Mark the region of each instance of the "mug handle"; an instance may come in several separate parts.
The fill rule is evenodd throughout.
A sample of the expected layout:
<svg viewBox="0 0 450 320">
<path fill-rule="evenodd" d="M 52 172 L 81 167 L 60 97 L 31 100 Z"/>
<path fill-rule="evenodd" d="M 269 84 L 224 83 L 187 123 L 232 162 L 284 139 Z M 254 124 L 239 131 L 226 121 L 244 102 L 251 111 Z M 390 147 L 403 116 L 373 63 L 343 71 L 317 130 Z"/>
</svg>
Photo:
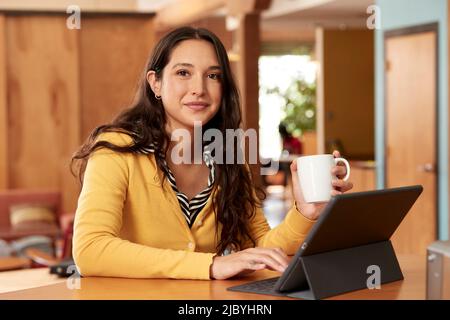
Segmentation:
<svg viewBox="0 0 450 320">
<path fill-rule="evenodd" d="M 334 160 L 336 166 L 339 162 L 343 162 L 345 164 L 347 173 L 346 172 L 346 176 L 341 180 L 347 181 L 349 179 L 350 175 L 350 167 L 349 163 L 346 159 L 342 158 L 335 158 Z"/>
</svg>

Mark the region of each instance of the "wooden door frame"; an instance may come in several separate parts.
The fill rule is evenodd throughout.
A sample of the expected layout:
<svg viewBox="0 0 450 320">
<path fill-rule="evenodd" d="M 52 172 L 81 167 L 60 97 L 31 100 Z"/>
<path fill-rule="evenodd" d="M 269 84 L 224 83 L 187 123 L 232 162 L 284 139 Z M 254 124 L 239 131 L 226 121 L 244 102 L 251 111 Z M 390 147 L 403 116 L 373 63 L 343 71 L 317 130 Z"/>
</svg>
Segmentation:
<svg viewBox="0 0 450 320">
<path fill-rule="evenodd" d="M 386 42 L 390 38 L 427 32 L 434 32 L 436 42 L 435 55 L 436 60 L 435 77 L 436 84 L 435 93 L 436 100 L 435 103 L 435 156 L 435 172 L 436 176 L 435 187 L 436 192 L 435 195 L 436 210 L 435 214 L 436 220 L 435 231 L 436 239 L 439 239 L 439 225 L 440 221 L 439 210 L 439 183 L 440 179 L 439 174 L 439 143 L 440 139 L 439 134 L 439 105 L 440 101 L 439 96 L 439 46 L 440 48 L 439 39 L 439 23 L 437 22 L 432 23 L 396 29 L 383 32 L 384 58 L 384 65 L 386 64 L 387 50 Z M 384 187 L 386 187 L 387 181 L 387 153 L 386 155 L 387 147 L 387 91 L 387 74 L 385 66 L 384 68 L 384 95 L 383 99 L 384 107 L 384 121 L 383 125 L 384 139 Z"/>
</svg>

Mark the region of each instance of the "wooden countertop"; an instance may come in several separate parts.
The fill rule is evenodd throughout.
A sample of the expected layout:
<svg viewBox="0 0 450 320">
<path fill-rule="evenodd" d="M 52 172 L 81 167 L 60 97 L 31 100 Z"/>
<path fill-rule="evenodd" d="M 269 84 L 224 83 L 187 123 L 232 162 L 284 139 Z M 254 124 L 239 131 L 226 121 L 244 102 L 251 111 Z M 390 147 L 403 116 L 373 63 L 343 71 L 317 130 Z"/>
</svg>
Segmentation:
<svg viewBox="0 0 450 320">
<path fill-rule="evenodd" d="M 0 293 L 0 299 L 79 299 L 83 300 L 98 299 L 130 299 L 195 300 L 240 300 L 257 299 L 261 300 L 286 299 L 290 298 L 227 291 L 228 287 L 251 281 L 277 276 L 279 274 L 267 270 L 256 272 L 250 276 L 241 279 L 205 281 L 188 280 L 152 279 L 135 279 L 94 277 L 80 278 L 80 289 L 69 289 L 67 279 L 61 279 L 49 274 L 47 269 L 32 269 L 26 270 L 0 273 Z M 411 299 L 420 300 L 425 299 L 426 291 L 426 257 L 419 255 L 399 255 L 398 259 L 404 275 L 404 280 L 385 284 L 378 290 L 364 289 L 340 295 L 331 299 L 385 299 L 389 300 L 402 299 Z M 69 287 L 74 284 L 73 279 L 69 279 Z"/>
</svg>

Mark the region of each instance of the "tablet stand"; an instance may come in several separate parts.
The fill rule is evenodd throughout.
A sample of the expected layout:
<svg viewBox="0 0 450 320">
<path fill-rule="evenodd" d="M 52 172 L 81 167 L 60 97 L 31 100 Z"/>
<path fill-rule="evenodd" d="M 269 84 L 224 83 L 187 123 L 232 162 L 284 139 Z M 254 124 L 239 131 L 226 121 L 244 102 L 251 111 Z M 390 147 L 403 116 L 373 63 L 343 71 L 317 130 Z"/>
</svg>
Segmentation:
<svg viewBox="0 0 450 320">
<path fill-rule="evenodd" d="M 368 279 L 374 273 L 368 267 L 374 265 L 380 267 L 380 284 L 404 279 L 394 251 L 391 243 L 389 240 L 371 244 L 351 248 L 332 251 L 308 256 L 299 257 L 309 286 L 308 290 L 286 293 L 287 296 L 295 298 L 312 299 L 320 299 L 336 295 L 355 290 L 364 289 L 368 288 Z"/>
</svg>

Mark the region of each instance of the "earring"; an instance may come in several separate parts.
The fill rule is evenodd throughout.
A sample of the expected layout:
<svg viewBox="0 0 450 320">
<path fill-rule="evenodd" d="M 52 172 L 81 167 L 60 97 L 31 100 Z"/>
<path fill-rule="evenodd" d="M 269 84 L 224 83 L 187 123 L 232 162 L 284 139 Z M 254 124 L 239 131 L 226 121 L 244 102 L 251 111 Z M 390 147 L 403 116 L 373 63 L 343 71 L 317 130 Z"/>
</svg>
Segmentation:
<svg viewBox="0 0 450 320">
<path fill-rule="evenodd" d="M 161 100 L 161 96 L 159 96 L 155 94 L 155 98 L 158 100 Z"/>
</svg>

